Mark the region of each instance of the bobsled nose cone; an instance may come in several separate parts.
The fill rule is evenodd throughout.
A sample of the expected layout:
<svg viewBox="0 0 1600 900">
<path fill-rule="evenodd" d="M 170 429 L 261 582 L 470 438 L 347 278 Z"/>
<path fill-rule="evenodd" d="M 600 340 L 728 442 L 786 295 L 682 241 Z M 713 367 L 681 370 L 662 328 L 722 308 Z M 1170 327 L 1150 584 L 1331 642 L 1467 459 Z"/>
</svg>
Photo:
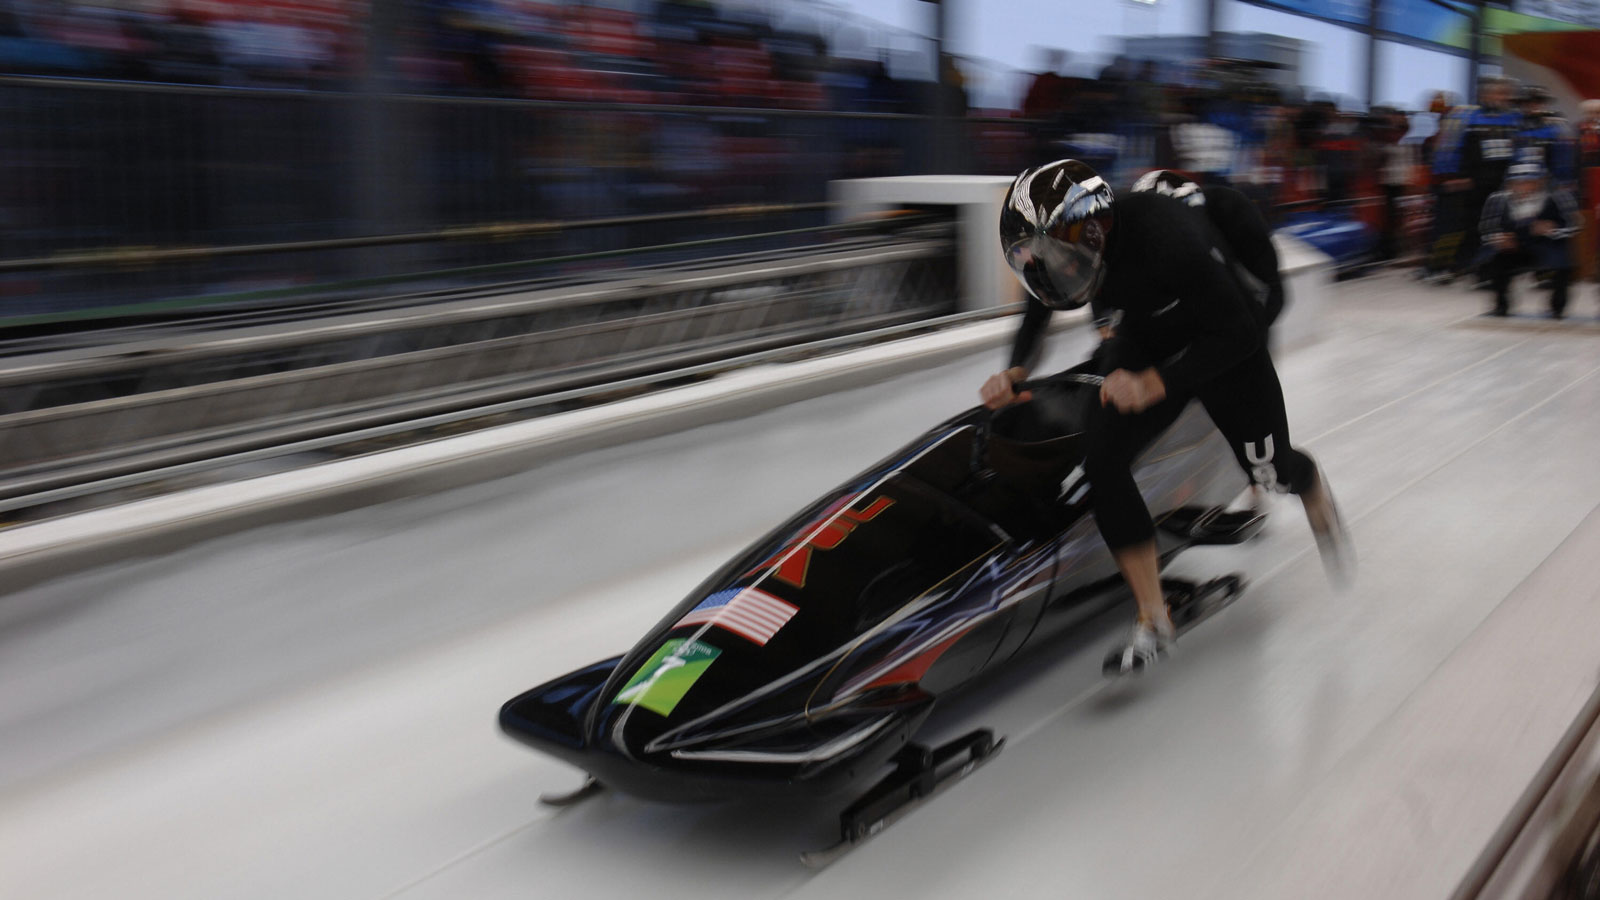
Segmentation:
<svg viewBox="0 0 1600 900">
<path fill-rule="evenodd" d="M 501 729 L 516 740 L 580 765 L 592 743 L 586 731 L 586 722 L 608 679 L 621 660 L 617 657 L 577 671 L 527 691 L 504 704 L 498 717 Z"/>
</svg>

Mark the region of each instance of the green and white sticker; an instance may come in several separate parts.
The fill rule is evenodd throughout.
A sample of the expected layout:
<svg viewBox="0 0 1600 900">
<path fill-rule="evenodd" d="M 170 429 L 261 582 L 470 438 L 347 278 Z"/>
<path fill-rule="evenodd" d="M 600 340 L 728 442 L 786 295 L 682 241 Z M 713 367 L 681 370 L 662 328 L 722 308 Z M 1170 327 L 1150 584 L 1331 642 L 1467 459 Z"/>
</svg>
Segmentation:
<svg viewBox="0 0 1600 900">
<path fill-rule="evenodd" d="M 612 702 L 640 706 L 667 717 L 710 665 L 720 654 L 722 650 L 700 641 L 681 639 L 669 640 L 637 671 Z"/>
</svg>

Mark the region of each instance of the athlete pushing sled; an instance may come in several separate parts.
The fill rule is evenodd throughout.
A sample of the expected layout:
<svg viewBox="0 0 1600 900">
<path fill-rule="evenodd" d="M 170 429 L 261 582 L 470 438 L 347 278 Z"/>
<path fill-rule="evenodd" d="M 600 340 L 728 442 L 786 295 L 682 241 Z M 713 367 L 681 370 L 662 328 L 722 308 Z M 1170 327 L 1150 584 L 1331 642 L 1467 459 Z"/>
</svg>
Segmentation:
<svg viewBox="0 0 1600 900">
<path fill-rule="evenodd" d="M 1267 328 L 1283 306 L 1283 291 L 1267 224 L 1244 196 L 1226 187 L 1201 188 L 1166 173 L 1151 173 L 1121 199 L 1088 165 L 1070 158 L 1023 171 L 1013 182 L 1001 211 L 1000 236 L 1004 257 L 1028 293 L 1027 309 L 1006 370 L 987 379 L 979 394 L 991 410 L 1032 399 L 1030 391 L 1014 392 L 1036 363 L 1051 312 L 1095 304 L 1106 341 L 1099 353 L 1106 375 L 1098 407 L 1087 420 L 1084 468 L 1097 525 L 1135 599 L 1138 617 L 1126 641 L 1107 657 L 1104 668 L 1111 675 L 1142 670 L 1164 656 L 1177 634 L 1160 579 L 1154 523 L 1132 475 L 1131 464 L 1150 441 L 1168 428 L 1192 398 L 1201 402 L 1255 487 L 1299 495 L 1331 581 L 1347 583 L 1355 565 L 1348 539 L 1321 471 L 1310 457 L 1290 444 L 1283 394 L 1266 342 Z"/>
</svg>

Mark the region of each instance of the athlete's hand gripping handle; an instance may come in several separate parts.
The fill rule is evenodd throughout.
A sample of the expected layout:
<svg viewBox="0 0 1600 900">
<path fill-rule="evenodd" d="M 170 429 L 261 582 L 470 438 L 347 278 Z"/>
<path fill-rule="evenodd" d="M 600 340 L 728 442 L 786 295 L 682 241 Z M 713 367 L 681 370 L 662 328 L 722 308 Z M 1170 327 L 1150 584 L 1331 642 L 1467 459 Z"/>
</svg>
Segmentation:
<svg viewBox="0 0 1600 900">
<path fill-rule="evenodd" d="M 991 410 L 997 410 L 1016 403 L 1028 402 L 1033 399 L 1032 391 L 1024 389 L 1023 381 L 1028 377 L 1028 370 L 1023 367 L 1014 367 L 989 377 L 980 389 L 980 396 L 984 406 Z"/>
<path fill-rule="evenodd" d="M 1100 401 L 1102 406 L 1113 406 L 1120 412 L 1126 414 L 1138 413 L 1162 401 L 1166 396 L 1165 384 L 1154 367 L 1137 372 L 1119 368 L 1105 378 L 1100 390 Z"/>
</svg>

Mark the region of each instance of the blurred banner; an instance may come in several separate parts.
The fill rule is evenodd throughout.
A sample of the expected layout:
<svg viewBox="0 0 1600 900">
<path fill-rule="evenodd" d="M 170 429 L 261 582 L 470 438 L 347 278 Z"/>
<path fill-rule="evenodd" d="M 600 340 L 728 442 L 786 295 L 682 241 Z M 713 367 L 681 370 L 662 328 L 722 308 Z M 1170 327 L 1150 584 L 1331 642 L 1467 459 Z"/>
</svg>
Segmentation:
<svg viewBox="0 0 1600 900">
<path fill-rule="evenodd" d="M 1471 17 L 1464 6 L 1458 12 L 1428 0 L 1385 0 L 1379 7 L 1379 30 L 1399 37 L 1466 50 L 1470 44 Z"/>
<path fill-rule="evenodd" d="M 1379 37 L 1463 51 L 1470 46 L 1471 8 L 1468 4 L 1449 0 L 1380 0 L 1378 17 Z M 1600 0 L 1565 2 L 1558 0 L 1536 0 L 1517 4 L 1516 10 L 1487 6 L 1483 8 L 1484 54 L 1493 56 L 1501 54 L 1499 36 L 1533 32 L 1580 30 L 1593 18 L 1600 18 Z M 1331 3 L 1312 0 L 1241 0 L 1253 5 L 1282 10 L 1361 29 L 1367 25 L 1369 4 L 1364 0 L 1335 0 Z M 1557 7 L 1563 11 L 1562 15 L 1553 14 Z"/>
<path fill-rule="evenodd" d="M 1244 0 L 1260 6 L 1274 8 L 1335 22 L 1361 26 L 1366 24 L 1369 4 L 1366 0 Z"/>
<path fill-rule="evenodd" d="M 1600 27 L 1600 0 L 1517 0 L 1512 4 L 1515 10 L 1524 14 L 1592 27 Z"/>
</svg>

